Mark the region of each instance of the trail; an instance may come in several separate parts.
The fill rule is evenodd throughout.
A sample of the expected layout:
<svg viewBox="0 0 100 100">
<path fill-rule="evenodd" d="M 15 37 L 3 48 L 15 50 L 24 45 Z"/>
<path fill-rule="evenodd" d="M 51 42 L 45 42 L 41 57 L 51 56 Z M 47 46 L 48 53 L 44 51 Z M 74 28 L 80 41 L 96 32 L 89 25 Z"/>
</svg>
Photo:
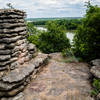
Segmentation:
<svg viewBox="0 0 100 100">
<path fill-rule="evenodd" d="M 86 63 L 80 63 L 76 62 L 70 63 L 65 63 L 61 61 L 62 59 L 62 58 L 61 54 L 56 54 L 50 54 L 51 58 L 49 62 L 46 66 L 44 66 L 40 73 L 38 73 L 37 77 L 33 80 L 31 82 L 26 88 L 25 90 L 16 96 L 12 98 L 6 99 L 1 99 L 4 100 L 92 100 L 94 99 L 90 97 L 91 87 L 89 79 L 91 75 L 89 69 L 88 64 Z"/>
<path fill-rule="evenodd" d="M 90 74 L 88 66 L 88 64 L 84 63 L 67 63 L 61 62 L 58 60 L 62 59 L 60 54 L 53 54 L 51 55 L 52 57 L 50 61 L 49 61 L 48 65 L 44 66 L 43 71 L 40 72 L 36 79 L 32 81 L 30 85 L 25 89 L 24 94 L 24 99 L 27 100 L 93 100 L 89 95 L 91 91 L 91 86 L 89 82 Z"/>
</svg>

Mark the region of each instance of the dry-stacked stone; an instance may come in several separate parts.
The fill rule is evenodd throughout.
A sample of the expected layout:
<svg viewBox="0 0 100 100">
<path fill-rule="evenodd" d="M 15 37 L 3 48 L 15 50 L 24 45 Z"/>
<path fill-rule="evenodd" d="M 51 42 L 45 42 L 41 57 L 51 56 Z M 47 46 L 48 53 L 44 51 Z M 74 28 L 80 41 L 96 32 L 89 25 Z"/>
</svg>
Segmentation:
<svg viewBox="0 0 100 100">
<path fill-rule="evenodd" d="M 34 44 L 28 43 L 27 39 L 25 38 L 26 36 L 26 27 L 24 19 L 26 15 L 25 14 L 23 11 L 21 11 L 13 9 L 0 9 L 0 97 L 7 96 L 13 96 L 15 95 L 24 89 L 27 84 L 29 83 L 32 78 L 37 72 L 40 68 L 41 65 L 45 63 L 45 61 L 47 61 L 48 56 L 45 54 L 39 54 L 33 59 L 32 60 L 32 56 L 36 55 L 36 48 Z"/>
<path fill-rule="evenodd" d="M 24 64 L 23 63 L 28 61 L 32 56 L 32 55 L 35 51 L 35 46 L 31 44 L 30 43 L 30 47 L 29 47 L 28 42 L 25 38 L 26 34 L 26 27 L 24 19 L 26 15 L 25 14 L 23 11 L 21 11 L 13 9 L 1 9 L 0 12 L 0 70 L 4 70 L 10 68 L 10 69 L 14 69 L 14 68 L 19 66 L 20 64 Z M 32 52 L 31 54 L 30 49 L 31 47 Z M 29 50 L 27 49 L 29 48 Z"/>
</svg>

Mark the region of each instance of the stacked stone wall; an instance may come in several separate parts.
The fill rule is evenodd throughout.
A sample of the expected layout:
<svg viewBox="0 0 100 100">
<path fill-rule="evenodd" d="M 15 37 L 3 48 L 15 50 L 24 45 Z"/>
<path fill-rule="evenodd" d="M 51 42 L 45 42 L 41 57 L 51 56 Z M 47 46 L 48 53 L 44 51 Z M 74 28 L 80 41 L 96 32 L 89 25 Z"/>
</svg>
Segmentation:
<svg viewBox="0 0 100 100">
<path fill-rule="evenodd" d="M 32 79 L 37 75 L 35 75 L 42 67 L 42 65 L 46 64 L 46 63 L 48 60 L 48 55 L 40 53 L 37 53 L 37 51 L 35 45 L 28 42 L 26 38 L 27 31 L 24 19 L 26 15 L 23 11 L 21 11 L 13 9 L 1 9 L 0 12 L 0 98 L 4 97 L 13 96 L 14 96 L 24 90 L 26 85 L 28 85 Z M 33 56 L 37 56 L 35 57 L 33 59 Z"/>
<path fill-rule="evenodd" d="M 5 70 L 9 68 L 12 69 L 14 69 L 20 65 L 21 65 L 28 61 L 32 58 L 32 55 L 35 51 L 36 50 L 34 45 L 28 43 L 27 39 L 25 38 L 27 33 L 26 25 L 24 19 L 26 16 L 25 12 L 19 10 L 11 9 L 1 9 L 0 12 L 0 70 Z M 30 51 L 32 50 L 33 52 L 31 53 Z"/>
</svg>

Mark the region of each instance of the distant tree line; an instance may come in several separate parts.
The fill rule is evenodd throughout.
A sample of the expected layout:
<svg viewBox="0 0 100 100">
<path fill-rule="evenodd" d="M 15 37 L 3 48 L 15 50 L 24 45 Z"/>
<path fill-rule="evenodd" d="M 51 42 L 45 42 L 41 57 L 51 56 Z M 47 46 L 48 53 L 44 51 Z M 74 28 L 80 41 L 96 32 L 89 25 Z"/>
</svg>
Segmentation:
<svg viewBox="0 0 100 100">
<path fill-rule="evenodd" d="M 82 23 L 81 19 L 69 19 L 71 20 L 67 19 L 69 20 L 65 19 L 58 19 L 60 20 L 55 20 L 50 22 L 55 22 L 59 24 L 60 25 L 64 25 L 67 31 L 68 30 L 76 30 L 79 24 L 80 25 Z M 39 25 L 39 26 L 43 25 L 41 26 L 45 26 L 48 21 L 34 21 L 36 22 L 32 22 L 35 26 Z"/>
</svg>

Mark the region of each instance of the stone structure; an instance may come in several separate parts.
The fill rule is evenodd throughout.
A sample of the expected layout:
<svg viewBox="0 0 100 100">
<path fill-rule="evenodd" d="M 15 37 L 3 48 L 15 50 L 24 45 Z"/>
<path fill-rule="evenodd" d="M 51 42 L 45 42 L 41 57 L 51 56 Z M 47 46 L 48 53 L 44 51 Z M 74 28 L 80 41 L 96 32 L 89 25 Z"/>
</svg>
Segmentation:
<svg viewBox="0 0 100 100">
<path fill-rule="evenodd" d="M 90 71 L 94 77 L 99 78 L 100 80 L 100 59 L 94 59 L 96 60 L 92 60 L 91 63 L 92 67 L 91 67 Z"/>
<path fill-rule="evenodd" d="M 96 59 L 94 60 L 93 60 L 90 62 L 92 66 L 91 67 L 90 71 L 91 73 L 95 79 L 99 79 L 100 81 L 100 59 Z M 100 93 L 99 93 L 96 98 L 96 100 L 100 100 Z"/>
<path fill-rule="evenodd" d="M 29 43 L 25 37 L 26 37 L 26 33 L 27 31 L 24 19 L 26 15 L 25 14 L 23 11 L 12 9 L 0 9 L 0 97 L 5 96 L 11 96 L 15 95 L 24 89 L 25 86 L 29 83 L 31 78 L 32 78 L 32 74 L 34 74 L 38 71 L 40 67 L 39 66 L 41 65 L 47 60 L 48 56 L 43 54 L 37 56 L 36 58 L 32 59 L 32 57 L 36 55 L 36 49 L 35 45 Z"/>
</svg>

